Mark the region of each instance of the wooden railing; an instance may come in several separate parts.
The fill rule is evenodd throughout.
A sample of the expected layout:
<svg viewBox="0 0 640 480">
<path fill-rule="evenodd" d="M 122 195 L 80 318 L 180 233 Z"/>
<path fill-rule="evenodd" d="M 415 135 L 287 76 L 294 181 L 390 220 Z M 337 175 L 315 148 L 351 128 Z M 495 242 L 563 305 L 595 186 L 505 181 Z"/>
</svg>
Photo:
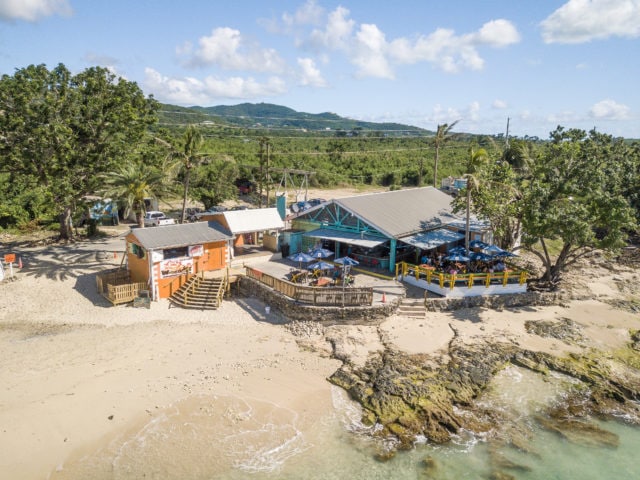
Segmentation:
<svg viewBox="0 0 640 480">
<path fill-rule="evenodd" d="M 115 305 L 125 303 L 133 302 L 139 295 L 140 291 L 146 290 L 147 286 L 145 282 L 137 282 L 120 285 L 115 285 L 107 284 L 107 293 L 102 295 Z"/>
<path fill-rule="evenodd" d="M 494 282 L 498 282 L 505 286 L 509 283 L 517 283 L 522 286 L 527 281 L 527 272 L 523 270 L 506 270 L 502 272 L 498 272 L 455 274 L 450 274 L 434 270 L 433 268 L 426 268 L 419 265 L 413 265 L 405 262 L 396 263 L 396 278 L 401 275 L 403 276 L 414 275 L 417 280 L 423 278 L 429 283 L 438 283 L 441 288 L 445 288 L 445 284 L 448 288 L 461 287 L 465 286 L 469 288 L 480 285 L 488 287 Z"/>
<path fill-rule="evenodd" d="M 114 305 L 132 302 L 139 296 L 140 291 L 148 289 L 146 282 L 130 282 L 130 273 L 126 270 L 119 269 L 96 275 L 96 283 L 97 291 Z"/>
<path fill-rule="evenodd" d="M 371 305 L 373 302 L 373 288 L 340 287 L 317 287 L 301 285 L 290 282 L 286 280 L 274 277 L 254 268 L 246 267 L 246 276 L 255 280 L 299 302 L 315 305 L 326 306 L 360 306 Z"/>
</svg>

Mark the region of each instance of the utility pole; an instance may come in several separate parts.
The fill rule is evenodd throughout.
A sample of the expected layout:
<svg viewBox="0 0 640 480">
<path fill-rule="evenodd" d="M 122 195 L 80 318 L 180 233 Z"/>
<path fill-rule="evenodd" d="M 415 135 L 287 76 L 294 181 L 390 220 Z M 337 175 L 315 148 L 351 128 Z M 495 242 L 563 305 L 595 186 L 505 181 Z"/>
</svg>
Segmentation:
<svg viewBox="0 0 640 480">
<path fill-rule="evenodd" d="M 509 127 L 510 119 L 508 116 L 507 120 L 506 135 L 506 140 L 505 149 L 508 150 L 509 148 Z"/>
<path fill-rule="evenodd" d="M 266 207 L 269 208 L 269 203 L 270 183 L 270 179 L 271 179 L 269 171 L 270 159 L 270 144 L 267 140 L 266 147 Z"/>
<path fill-rule="evenodd" d="M 269 194 L 269 184 L 268 180 L 269 174 L 270 141 L 268 137 L 261 137 L 259 140 L 260 150 L 259 154 L 260 164 L 259 193 L 259 207 L 262 208 L 263 204 L 262 198 L 263 188 L 265 188 L 265 181 L 266 183 L 267 206 L 268 206 Z M 266 150 L 266 159 L 265 156 L 265 148 Z"/>
</svg>

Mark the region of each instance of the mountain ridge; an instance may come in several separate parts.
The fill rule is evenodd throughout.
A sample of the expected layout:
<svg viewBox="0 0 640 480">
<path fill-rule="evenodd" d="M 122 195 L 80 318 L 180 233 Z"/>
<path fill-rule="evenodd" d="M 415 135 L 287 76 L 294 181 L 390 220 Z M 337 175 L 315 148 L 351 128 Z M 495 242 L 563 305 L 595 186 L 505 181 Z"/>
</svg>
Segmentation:
<svg viewBox="0 0 640 480">
<path fill-rule="evenodd" d="M 161 114 L 167 121 L 181 115 L 187 114 L 192 116 L 190 123 L 215 122 L 225 123 L 229 125 L 250 128 L 288 128 L 304 130 L 319 130 L 342 131 L 351 133 L 363 131 L 382 131 L 388 135 L 428 135 L 434 132 L 414 126 L 391 122 L 370 122 L 346 118 L 331 112 L 314 113 L 300 112 L 285 106 L 268 103 L 250 103 L 247 102 L 235 105 L 222 105 L 206 107 L 199 106 L 181 107 L 162 103 Z"/>
</svg>

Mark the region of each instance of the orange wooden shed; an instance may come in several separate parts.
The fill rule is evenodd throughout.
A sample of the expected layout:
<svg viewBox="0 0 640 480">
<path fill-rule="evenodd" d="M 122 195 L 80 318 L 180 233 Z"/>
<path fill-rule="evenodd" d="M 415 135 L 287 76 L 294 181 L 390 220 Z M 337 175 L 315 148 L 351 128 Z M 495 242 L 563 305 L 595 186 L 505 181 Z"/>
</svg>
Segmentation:
<svg viewBox="0 0 640 480">
<path fill-rule="evenodd" d="M 210 221 L 157 227 L 133 229 L 125 238 L 127 246 L 127 262 L 132 282 L 147 282 L 153 299 L 166 298 L 176 291 L 191 276 L 198 273 L 226 268 L 230 260 L 230 250 L 233 237 L 231 233 L 217 222 Z"/>
</svg>

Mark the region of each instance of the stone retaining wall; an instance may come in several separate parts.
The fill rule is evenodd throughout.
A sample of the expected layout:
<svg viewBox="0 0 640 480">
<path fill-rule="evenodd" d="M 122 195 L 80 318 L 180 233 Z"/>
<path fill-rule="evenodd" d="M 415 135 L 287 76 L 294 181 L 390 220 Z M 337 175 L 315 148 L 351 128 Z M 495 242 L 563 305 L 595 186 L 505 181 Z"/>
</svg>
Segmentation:
<svg viewBox="0 0 640 480">
<path fill-rule="evenodd" d="M 530 291 L 525 293 L 457 298 L 428 298 L 425 302 L 426 310 L 431 312 L 444 311 L 452 311 L 467 308 L 472 308 L 483 307 L 498 310 L 527 306 L 538 306 L 563 305 L 576 297 L 563 291 L 557 292 L 532 292 Z"/>
<path fill-rule="evenodd" d="M 271 309 L 279 312 L 290 321 L 316 321 L 324 323 L 357 324 L 376 324 L 395 313 L 398 307 L 398 301 L 390 302 L 380 305 L 357 307 L 345 307 L 315 306 L 307 304 L 299 303 L 292 299 L 251 278 L 243 277 L 238 286 L 239 293 L 258 298 L 268 305 Z"/>
<path fill-rule="evenodd" d="M 238 286 L 239 293 L 258 298 L 285 317 L 288 321 L 316 321 L 324 323 L 357 324 L 376 324 L 397 312 L 401 299 L 395 300 L 382 305 L 355 307 L 339 307 L 317 306 L 299 303 L 288 297 L 251 278 L 243 277 Z M 525 293 L 457 298 L 426 298 L 425 303 L 426 312 L 453 311 L 465 308 L 488 308 L 498 310 L 528 306 L 534 306 L 567 305 L 569 301 L 589 297 L 565 291 L 551 292 L 534 292 L 530 291 Z"/>
</svg>

